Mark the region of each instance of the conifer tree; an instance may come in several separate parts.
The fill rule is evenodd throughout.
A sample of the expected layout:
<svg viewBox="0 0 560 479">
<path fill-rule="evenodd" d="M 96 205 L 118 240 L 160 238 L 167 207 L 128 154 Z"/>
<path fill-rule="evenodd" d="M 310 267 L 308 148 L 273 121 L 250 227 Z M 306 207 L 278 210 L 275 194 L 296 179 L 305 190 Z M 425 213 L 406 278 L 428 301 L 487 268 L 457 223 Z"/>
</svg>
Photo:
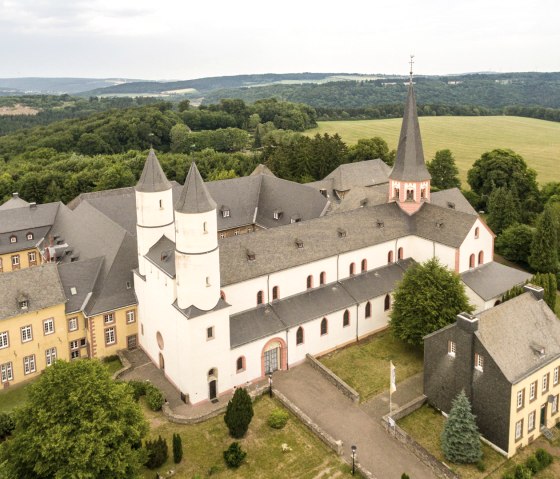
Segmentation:
<svg viewBox="0 0 560 479">
<path fill-rule="evenodd" d="M 444 455 L 447 459 L 455 463 L 474 463 L 480 460 L 482 456 L 481 444 L 478 429 L 475 421 L 475 417 L 472 413 L 470 403 L 464 391 L 461 391 L 453 401 L 451 410 L 445 425 L 441 436 L 442 448 Z"/>
<path fill-rule="evenodd" d="M 178 433 L 174 433 L 172 442 L 174 463 L 178 464 L 179 463 L 181 462 L 183 454 L 182 441 L 181 437 Z"/>
<path fill-rule="evenodd" d="M 529 264 L 535 271 L 543 273 L 555 273 L 559 271 L 558 252 L 558 226 L 551 205 L 547 204 L 543 212 L 539 217 L 537 221 L 535 234 L 531 246 L 531 254 L 529 258 Z"/>
<path fill-rule="evenodd" d="M 243 437 L 247 431 L 253 416 L 253 408 L 250 396 L 244 388 L 237 388 L 233 397 L 228 403 L 225 415 L 224 420 L 229 430 L 230 435 L 235 438 L 238 439 Z"/>
<path fill-rule="evenodd" d="M 451 151 L 447 149 L 437 151 L 433 160 L 427 163 L 426 167 L 432 177 L 431 184 L 434 187 L 438 189 L 460 188 L 461 184 L 458 175 L 459 175 L 459 171 L 455 163 L 455 160 Z"/>
<path fill-rule="evenodd" d="M 540 286 L 544 289 L 544 300 L 553 311 L 555 310 L 557 285 L 556 276 L 552 273 L 538 273 L 532 277 L 530 283 Z"/>
<path fill-rule="evenodd" d="M 521 217 L 519 209 L 519 202 L 512 191 L 502 187 L 500 188 L 496 188 L 490 195 L 488 202 L 488 216 L 487 220 L 490 227 L 496 234 L 500 234 L 504 230 L 514 224 L 519 222 Z"/>
</svg>

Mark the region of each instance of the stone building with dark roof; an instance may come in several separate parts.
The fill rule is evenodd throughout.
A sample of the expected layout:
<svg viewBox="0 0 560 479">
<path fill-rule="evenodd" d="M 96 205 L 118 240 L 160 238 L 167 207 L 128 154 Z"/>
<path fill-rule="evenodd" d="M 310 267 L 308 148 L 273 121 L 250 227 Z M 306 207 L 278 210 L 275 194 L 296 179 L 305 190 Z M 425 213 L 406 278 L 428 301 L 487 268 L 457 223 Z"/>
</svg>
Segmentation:
<svg viewBox="0 0 560 479">
<path fill-rule="evenodd" d="M 525 293 L 515 298 L 474 315 L 462 313 L 457 318 L 457 322 L 429 335 L 424 338 L 424 392 L 431 404 L 446 413 L 450 411 L 452 401 L 462 389 L 469 398 L 481 435 L 509 457 L 560 421 L 559 407 L 560 381 L 560 321 L 544 301 L 542 288 L 528 285 Z"/>
</svg>

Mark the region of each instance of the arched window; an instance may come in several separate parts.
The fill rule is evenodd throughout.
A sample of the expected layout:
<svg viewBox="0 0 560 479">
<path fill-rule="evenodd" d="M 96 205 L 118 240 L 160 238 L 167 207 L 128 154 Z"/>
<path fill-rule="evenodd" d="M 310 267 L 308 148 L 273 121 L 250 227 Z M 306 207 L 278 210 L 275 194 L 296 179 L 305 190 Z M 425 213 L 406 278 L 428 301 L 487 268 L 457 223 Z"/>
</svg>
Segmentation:
<svg viewBox="0 0 560 479">
<path fill-rule="evenodd" d="M 365 318 L 370 318 L 371 316 L 371 303 L 368 301 L 365 306 Z"/>
<path fill-rule="evenodd" d="M 264 294 L 262 290 L 257 293 L 257 305 L 263 304 L 264 302 Z"/>
<path fill-rule="evenodd" d="M 402 260 L 404 256 L 404 251 L 402 247 L 401 247 L 399 248 L 398 249 L 398 260 Z"/>
<path fill-rule="evenodd" d="M 478 239 L 479 237 L 479 227 L 476 227 L 475 230 L 474 235 L 475 239 Z"/>
<path fill-rule="evenodd" d="M 326 335 L 328 332 L 328 322 L 326 318 L 323 318 L 321 322 L 320 328 L 320 332 L 321 336 L 324 335 Z"/>
<path fill-rule="evenodd" d="M 313 288 L 313 275 L 309 275 L 307 278 L 306 285 L 307 285 L 307 289 L 309 289 Z"/>
<path fill-rule="evenodd" d="M 474 268 L 475 266 L 475 255 L 473 254 L 471 254 L 469 260 L 469 266 L 470 268 Z"/>
<path fill-rule="evenodd" d="M 302 327 L 299 327 L 296 333 L 296 345 L 298 345 L 303 344 L 304 340 L 304 331 Z"/>
<path fill-rule="evenodd" d="M 355 274 L 355 264 L 356 263 L 352 262 L 349 267 L 349 273 L 351 276 Z"/>
<path fill-rule="evenodd" d="M 413 201 L 414 199 L 414 190 L 410 189 L 406 190 L 406 200 L 409 201 Z"/>
<path fill-rule="evenodd" d="M 320 275 L 320 285 L 322 285 L 326 284 L 326 272 L 321 272 Z"/>
<path fill-rule="evenodd" d="M 391 298 L 389 294 L 388 293 L 385 297 L 384 302 L 384 310 L 387 311 L 391 308 Z"/>
<path fill-rule="evenodd" d="M 236 368 L 237 372 L 241 372 L 245 370 L 245 358 L 246 357 L 242 356 L 238 358 L 236 362 Z"/>
<path fill-rule="evenodd" d="M 392 250 L 388 252 L 387 261 L 389 264 L 392 263 L 393 263 L 393 252 Z"/>
<path fill-rule="evenodd" d="M 220 294 L 221 299 L 225 301 L 226 300 L 226 296 L 224 291 L 222 290 L 221 289 Z"/>
<path fill-rule="evenodd" d="M 343 317 L 343 327 L 349 326 L 350 324 L 350 315 L 349 310 L 345 310 Z"/>
<path fill-rule="evenodd" d="M 367 271 L 367 259 L 363 259 L 361 262 L 361 271 L 362 273 Z"/>
<path fill-rule="evenodd" d="M 278 286 L 274 286 L 272 290 L 272 298 L 273 300 L 277 300 L 279 297 L 279 288 Z"/>
<path fill-rule="evenodd" d="M 481 250 L 478 254 L 478 264 L 481 265 L 484 263 L 484 252 Z"/>
</svg>

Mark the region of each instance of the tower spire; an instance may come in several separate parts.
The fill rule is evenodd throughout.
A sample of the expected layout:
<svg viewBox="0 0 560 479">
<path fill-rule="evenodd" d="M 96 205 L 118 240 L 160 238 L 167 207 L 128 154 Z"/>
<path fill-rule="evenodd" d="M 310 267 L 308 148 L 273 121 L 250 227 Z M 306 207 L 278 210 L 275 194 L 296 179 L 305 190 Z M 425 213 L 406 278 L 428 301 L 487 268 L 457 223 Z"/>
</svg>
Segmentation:
<svg viewBox="0 0 560 479">
<path fill-rule="evenodd" d="M 414 55 L 411 54 L 409 63 L 410 65 L 410 70 L 409 85 L 412 85 L 413 83 L 413 73 Z"/>
</svg>

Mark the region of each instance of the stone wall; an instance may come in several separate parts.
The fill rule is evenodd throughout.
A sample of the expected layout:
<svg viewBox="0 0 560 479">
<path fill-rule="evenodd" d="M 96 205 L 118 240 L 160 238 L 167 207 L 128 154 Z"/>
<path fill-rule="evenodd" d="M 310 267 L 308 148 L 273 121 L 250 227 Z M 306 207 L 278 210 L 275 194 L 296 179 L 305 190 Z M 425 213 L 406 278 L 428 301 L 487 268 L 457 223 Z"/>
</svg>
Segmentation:
<svg viewBox="0 0 560 479">
<path fill-rule="evenodd" d="M 307 354 L 306 358 L 312 367 L 321 373 L 326 379 L 337 387 L 343 394 L 349 398 L 354 402 L 359 403 L 360 399 L 359 393 L 351 387 L 329 369 L 325 366 L 319 361 L 309 354 Z"/>
</svg>

